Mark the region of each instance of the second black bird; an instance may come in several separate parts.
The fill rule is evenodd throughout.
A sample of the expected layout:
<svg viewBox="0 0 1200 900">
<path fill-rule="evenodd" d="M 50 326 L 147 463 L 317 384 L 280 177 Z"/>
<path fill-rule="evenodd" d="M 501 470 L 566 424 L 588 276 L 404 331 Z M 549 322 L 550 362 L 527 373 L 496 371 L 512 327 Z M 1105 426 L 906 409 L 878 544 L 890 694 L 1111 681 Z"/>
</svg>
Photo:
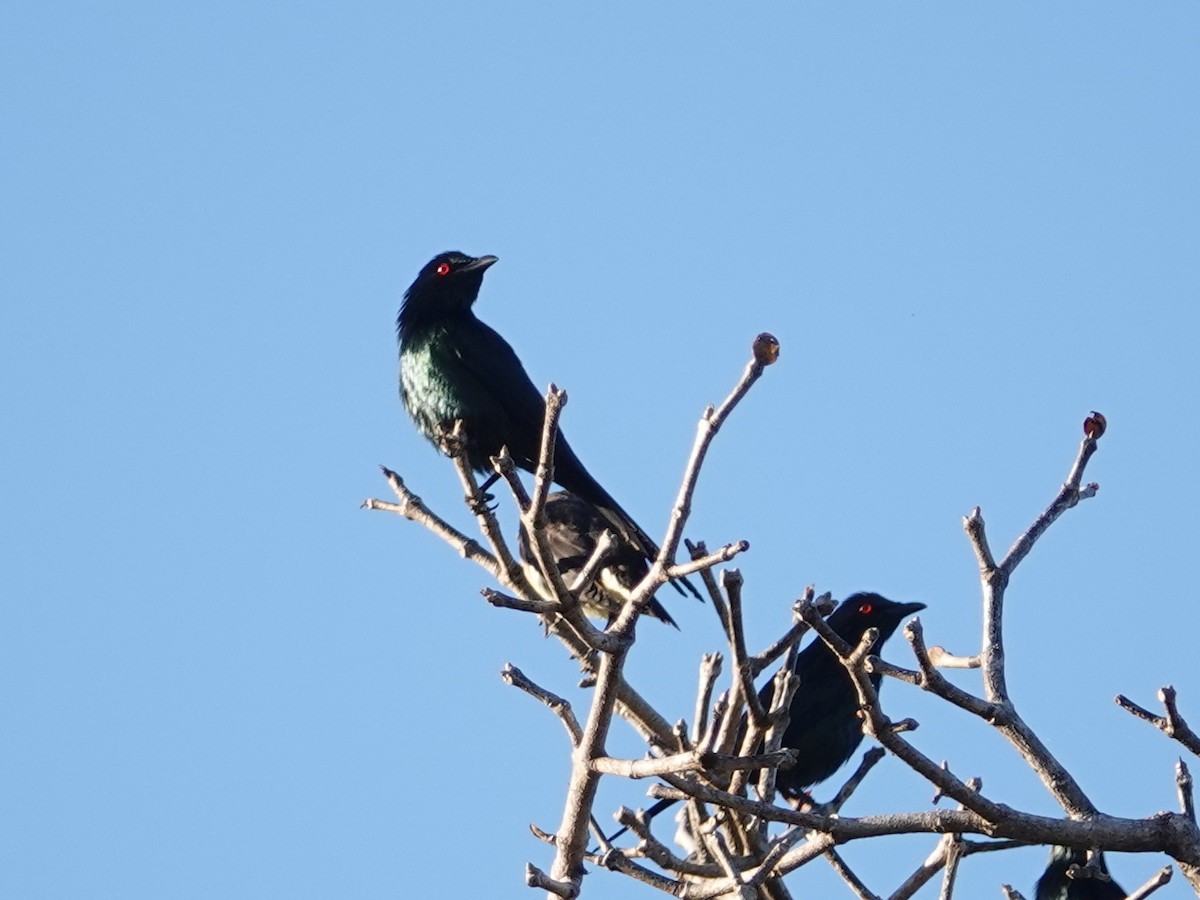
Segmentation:
<svg viewBox="0 0 1200 900">
<path fill-rule="evenodd" d="M 847 670 L 835 652 L 819 636 L 798 653 L 793 671 L 800 679 L 789 710 L 789 721 L 781 741 L 781 748 L 799 750 L 797 761 L 792 767 L 778 769 L 775 788 L 785 797 L 795 800 L 807 799 L 806 789 L 827 779 L 849 760 L 863 739 L 857 692 Z M 875 655 L 905 618 L 925 608 L 923 602 L 897 603 L 875 593 L 856 593 L 845 599 L 826 620 L 833 631 L 851 646 L 856 646 L 869 628 L 877 628 L 878 634 L 869 652 Z M 772 678 L 758 693 L 764 708 L 770 709 L 774 682 Z M 647 810 L 647 818 L 652 817 L 676 801 L 663 799 Z M 872 673 L 869 677 L 876 689 L 880 689 L 882 674 Z M 611 840 L 623 833 L 623 829 L 612 836 Z"/>
<path fill-rule="evenodd" d="M 784 796 L 794 799 L 802 797 L 805 789 L 830 777 L 851 757 L 863 739 L 862 723 L 858 715 L 859 705 L 858 695 L 848 672 L 836 653 L 822 640 L 816 639 L 799 653 L 793 670 L 800 680 L 789 711 L 789 721 L 780 746 L 799 750 L 797 764 L 776 774 L 776 787 Z M 925 608 L 921 602 L 897 603 L 874 593 L 857 593 L 845 599 L 826 620 L 832 630 L 851 646 L 856 646 L 869 628 L 877 629 L 878 635 L 869 652 L 875 655 L 905 618 Z M 769 708 L 773 694 L 773 679 L 758 694 L 765 708 Z M 869 677 L 876 690 L 881 686 L 882 674 L 874 672 Z"/>
</svg>

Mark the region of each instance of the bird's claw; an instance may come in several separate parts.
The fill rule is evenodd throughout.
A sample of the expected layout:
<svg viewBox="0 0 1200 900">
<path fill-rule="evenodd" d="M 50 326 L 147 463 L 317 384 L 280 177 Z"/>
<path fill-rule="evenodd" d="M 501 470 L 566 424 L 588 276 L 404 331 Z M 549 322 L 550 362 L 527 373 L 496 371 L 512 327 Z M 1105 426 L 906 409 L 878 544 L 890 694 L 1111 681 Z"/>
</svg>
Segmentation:
<svg viewBox="0 0 1200 900">
<path fill-rule="evenodd" d="M 498 508 L 498 504 L 493 504 L 494 498 L 493 494 L 485 492 L 480 492 L 474 495 L 467 495 L 466 501 L 472 513 L 478 516 L 488 514 L 493 512 Z"/>
</svg>

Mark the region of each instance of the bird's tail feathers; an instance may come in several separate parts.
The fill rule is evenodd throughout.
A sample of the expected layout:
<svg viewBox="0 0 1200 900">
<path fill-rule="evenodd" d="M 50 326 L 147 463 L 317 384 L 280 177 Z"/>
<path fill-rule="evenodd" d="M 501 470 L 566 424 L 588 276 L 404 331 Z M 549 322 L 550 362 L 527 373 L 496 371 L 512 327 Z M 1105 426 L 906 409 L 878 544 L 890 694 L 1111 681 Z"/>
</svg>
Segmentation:
<svg viewBox="0 0 1200 900">
<path fill-rule="evenodd" d="M 597 483 L 596 486 L 602 495 L 602 499 L 592 501 L 608 524 L 620 536 L 644 555 L 648 562 L 653 562 L 657 557 L 660 549 L 656 543 Z M 703 601 L 702 595 L 685 577 L 671 580 L 671 585 L 681 594 L 689 593 L 697 599 Z"/>
<path fill-rule="evenodd" d="M 659 547 L 606 490 L 589 474 L 560 432 L 555 450 L 555 479 L 562 487 L 593 504 L 617 534 L 652 562 L 658 555 Z M 672 584 L 681 594 L 687 592 L 703 602 L 702 594 L 685 578 L 672 580 Z"/>
</svg>

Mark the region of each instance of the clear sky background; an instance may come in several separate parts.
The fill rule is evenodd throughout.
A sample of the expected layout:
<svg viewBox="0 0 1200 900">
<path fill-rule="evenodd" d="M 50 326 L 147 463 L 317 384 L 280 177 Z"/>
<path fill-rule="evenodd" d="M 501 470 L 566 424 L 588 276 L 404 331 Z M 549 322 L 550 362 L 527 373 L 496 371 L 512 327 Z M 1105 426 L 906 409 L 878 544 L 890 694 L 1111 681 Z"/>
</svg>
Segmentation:
<svg viewBox="0 0 1200 900">
<path fill-rule="evenodd" d="M 697 494 L 690 538 L 752 543 L 742 560 L 752 643 L 772 640 L 804 586 L 925 601 L 928 640 L 967 654 L 979 648 L 977 569 L 960 518 L 979 503 L 999 553 L 1034 519 L 1064 479 L 1091 408 L 1111 424 L 1088 473 L 1102 490 L 1057 523 L 1012 581 L 1007 624 L 1011 688 L 1018 706 L 1104 811 L 1137 817 L 1174 807 L 1174 745 L 1112 704 L 1119 691 L 1153 706 L 1156 688 L 1174 682 L 1185 713 L 1200 722 L 1196 592 L 1197 286 L 1200 281 L 1200 8 L 1193 3 L 785 4 L 718 9 L 687 3 L 216 4 L 8 4 L 0 27 L 3 569 L 0 893 L 11 898 L 174 898 L 524 896 L 523 864 L 552 860 L 525 826 L 557 827 L 568 770 L 567 740 L 554 716 L 497 678 L 506 660 L 582 705 L 573 667 L 530 617 L 489 608 L 477 594 L 490 580 L 416 526 L 358 504 L 388 491 L 375 466 L 385 462 L 457 525 L 471 527 L 452 468 L 416 435 L 397 400 L 393 319 L 404 289 L 426 259 L 445 248 L 498 255 L 476 310 L 513 342 L 535 381 L 570 391 L 563 427 L 591 470 L 653 534 L 662 534 L 700 411 L 734 384 L 757 331 L 775 332 L 783 354 L 719 437 Z M 922 721 L 913 741 L 1000 800 L 1053 815 L 1050 795 L 987 727 L 895 682 L 884 691 L 888 712 Z M 664 594 L 683 632 L 644 623 L 630 676 L 672 717 L 691 714 L 698 655 L 721 645 L 711 608 Z M 922 835 L 847 846 L 844 853 L 877 894 L 892 891 L 937 841 Z M 968 859 L 960 873 L 961 896 L 997 896 L 1003 880 L 1029 893 L 1046 856 L 1041 848 Z M 848 815 L 927 808 L 931 788 L 889 757 L 846 809 Z M 808 896 L 850 897 L 820 861 L 791 879 Z M 1166 860 L 1116 855 L 1114 873 L 1131 890 Z M 587 879 L 592 898 L 656 896 L 612 874 Z M 644 784 L 610 782 L 599 811 L 644 804 Z M 613 752 L 639 752 L 620 727 Z M 1181 878 L 1157 896 L 1190 896 Z M 902 638 L 887 655 L 911 661 Z"/>
</svg>

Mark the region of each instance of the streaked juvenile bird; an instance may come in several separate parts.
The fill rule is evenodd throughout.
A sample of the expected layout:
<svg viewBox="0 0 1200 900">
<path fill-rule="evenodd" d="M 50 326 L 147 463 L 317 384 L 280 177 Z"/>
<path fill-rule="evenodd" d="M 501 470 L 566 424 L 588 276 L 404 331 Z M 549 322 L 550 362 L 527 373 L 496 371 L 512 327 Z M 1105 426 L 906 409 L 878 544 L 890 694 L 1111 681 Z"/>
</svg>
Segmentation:
<svg viewBox="0 0 1200 900">
<path fill-rule="evenodd" d="M 539 456 L 545 411 L 544 400 L 509 343 L 475 316 L 473 309 L 486 270 L 498 260 L 496 256 L 471 257 L 455 250 L 439 254 L 427 263 L 407 290 L 396 322 L 400 351 L 400 387 L 403 403 L 421 433 L 437 447 L 443 429 L 462 419 L 466 431 L 466 457 L 477 472 L 491 472 L 490 459 L 506 446 L 516 465 L 533 473 Z M 560 430 L 554 447 L 554 481 L 595 506 L 609 527 L 642 556 L 651 561 L 659 551 L 654 542 L 585 468 Z M 698 598 L 695 589 L 683 579 L 682 583 Z"/>
<path fill-rule="evenodd" d="M 1053 846 L 1046 870 L 1035 886 L 1035 900 L 1123 900 L 1128 895 L 1115 881 L 1089 877 L 1071 878 L 1066 873 L 1073 864 L 1083 866 L 1087 860 L 1087 851 L 1061 846 Z M 1098 854 L 1096 862 L 1100 871 L 1107 875 L 1108 871 L 1103 854 Z"/>
<path fill-rule="evenodd" d="M 545 524 L 543 531 L 563 579 L 569 586 L 591 557 L 600 538 L 608 525 L 593 505 L 568 491 L 558 491 L 549 495 L 544 508 Z M 612 621 L 628 600 L 633 590 L 649 571 L 646 559 L 627 544 L 621 543 L 612 550 L 599 574 L 582 593 L 580 600 L 585 612 Z M 550 593 L 538 568 L 529 537 L 523 528 L 518 537 L 518 549 L 531 581 L 548 597 Z M 645 609 L 645 614 L 676 627 L 676 623 L 657 599 L 652 599 Z"/>
<path fill-rule="evenodd" d="M 805 789 L 828 779 L 853 755 L 863 739 L 858 696 L 848 672 L 836 653 L 817 636 L 798 654 L 793 671 L 800 679 L 789 710 L 789 721 L 781 741 L 781 747 L 800 751 L 793 767 L 778 769 L 775 788 L 785 797 L 796 800 L 806 799 Z M 897 603 L 874 593 L 856 593 L 845 599 L 826 620 L 832 630 L 851 646 L 856 646 L 869 628 L 878 629 L 878 635 L 869 652 L 876 654 L 905 618 L 925 608 L 923 602 Z M 758 693 L 765 708 L 770 708 L 774 682 L 772 678 Z M 652 817 L 676 801 L 663 799 L 649 808 L 646 817 Z M 870 680 L 877 690 L 881 687 L 882 674 L 870 673 Z M 610 840 L 624 832 L 622 828 Z"/>
</svg>

